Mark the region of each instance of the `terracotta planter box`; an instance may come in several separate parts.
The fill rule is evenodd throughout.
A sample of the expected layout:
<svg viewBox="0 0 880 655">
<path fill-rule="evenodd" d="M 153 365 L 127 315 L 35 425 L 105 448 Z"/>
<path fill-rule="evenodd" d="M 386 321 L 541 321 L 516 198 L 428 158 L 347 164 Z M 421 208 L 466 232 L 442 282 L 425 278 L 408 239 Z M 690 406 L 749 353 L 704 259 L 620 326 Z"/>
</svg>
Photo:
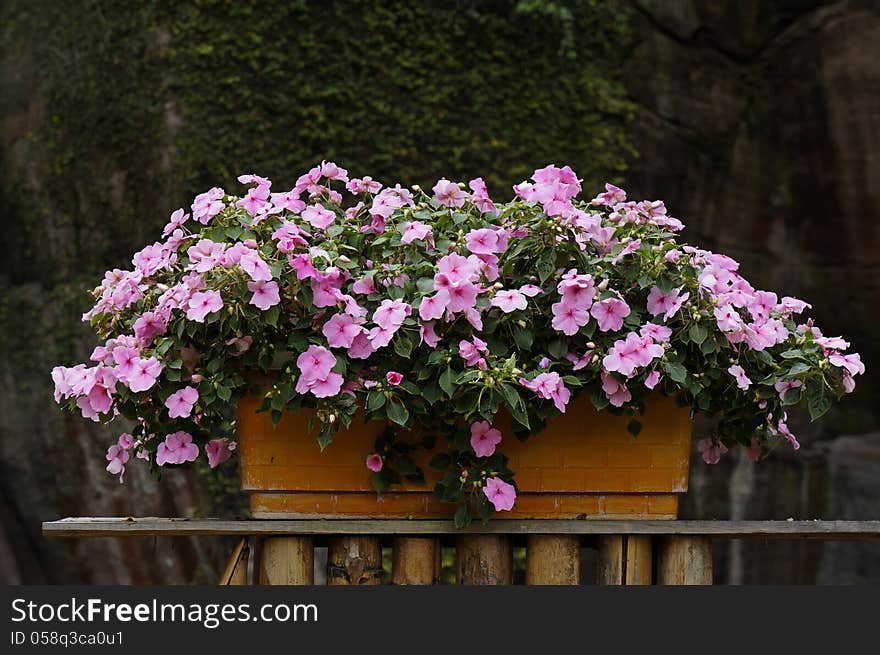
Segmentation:
<svg viewBox="0 0 880 655">
<path fill-rule="evenodd" d="M 515 507 L 505 518 L 639 518 L 672 519 L 677 516 L 678 494 L 687 491 L 691 434 L 689 408 L 678 407 L 673 398 L 657 395 L 649 399 L 643 430 L 636 439 L 626 430 L 627 418 L 596 411 L 587 397 L 570 404 L 567 413 L 552 419 L 544 433 L 521 443 L 502 419 L 495 423 L 505 437 L 501 445 L 516 475 L 519 493 Z M 455 508 L 432 497 L 432 490 L 438 474 L 426 465 L 432 454 L 420 450 L 417 461 L 425 471 L 427 484 L 398 487 L 378 500 L 370 484 L 370 473 L 364 463 L 384 425 L 380 422 L 354 423 L 349 430 L 340 432 L 322 454 L 313 435 L 307 433 L 309 413 L 285 414 L 277 428 L 273 428 L 269 412 L 257 413 L 261 399 L 251 395 L 240 402 L 238 414 L 242 490 L 250 494 L 251 513 L 258 518 L 349 517 L 372 518 L 449 518 Z"/>
</svg>

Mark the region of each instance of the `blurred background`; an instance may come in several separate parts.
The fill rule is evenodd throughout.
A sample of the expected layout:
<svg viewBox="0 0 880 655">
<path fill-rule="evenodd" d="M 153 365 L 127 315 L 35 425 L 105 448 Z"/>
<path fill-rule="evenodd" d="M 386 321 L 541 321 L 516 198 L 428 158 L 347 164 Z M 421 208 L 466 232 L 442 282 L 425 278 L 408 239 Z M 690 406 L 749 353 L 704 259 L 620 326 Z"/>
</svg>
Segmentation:
<svg viewBox="0 0 880 655">
<path fill-rule="evenodd" d="M 62 413 L 53 403 L 50 367 L 84 361 L 96 343 L 79 320 L 104 269 L 129 266 L 132 253 L 156 239 L 171 212 L 214 184 L 235 190 L 237 173 L 257 172 L 285 186 L 322 158 L 386 182 L 430 185 L 441 176 L 463 181 L 482 174 L 493 198 L 508 199 L 512 186 L 546 163 L 570 164 L 584 180 L 584 195 L 590 198 L 606 179 L 624 186 L 632 198 L 662 199 L 687 225 L 684 240 L 734 256 L 753 285 L 806 299 L 824 333 L 848 337 L 869 367 L 854 393 L 819 425 L 792 421 L 803 447 L 797 454 L 782 448 L 757 467 L 737 454 L 710 468 L 695 457 L 683 517 L 713 519 L 880 519 L 880 433 L 876 404 L 880 378 L 880 13 L 876 0 L 688 0 L 224 1 L 5 0 L 0 7 L 0 179 L 2 190 L 0 281 L 0 581 L 10 583 L 173 583 L 214 581 L 230 547 L 215 539 L 45 540 L 39 522 L 66 516 L 233 516 L 242 509 L 234 480 L 170 470 L 159 482 L 140 467 L 130 467 L 124 487 L 104 471 L 104 453 L 118 433 Z M 716 580 L 728 583 L 880 583 L 880 543 L 720 543 L 716 550 Z"/>
</svg>

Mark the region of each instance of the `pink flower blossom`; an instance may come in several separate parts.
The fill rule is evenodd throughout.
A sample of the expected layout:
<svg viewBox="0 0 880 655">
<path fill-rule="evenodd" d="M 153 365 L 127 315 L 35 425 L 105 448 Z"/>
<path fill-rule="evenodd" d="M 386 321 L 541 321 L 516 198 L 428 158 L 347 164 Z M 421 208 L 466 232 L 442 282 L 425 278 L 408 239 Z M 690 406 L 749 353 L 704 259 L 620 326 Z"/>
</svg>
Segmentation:
<svg viewBox="0 0 880 655">
<path fill-rule="evenodd" d="M 668 320 L 681 306 L 689 297 L 689 293 L 679 294 L 680 289 L 673 289 L 665 293 L 657 287 L 653 287 L 649 293 L 647 300 L 647 311 L 653 315 L 664 314 L 664 320 Z"/>
<path fill-rule="evenodd" d="M 252 250 L 242 255 L 238 263 L 241 267 L 249 276 L 254 281 L 268 281 L 272 280 L 272 272 L 268 265 L 259 255 L 255 250 Z"/>
<path fill-rule="evenodd" d="M 382 189 L 382 184 L 374 180 L 369 176 L 365 176 L 362 178 L 355 178 L 349 181 L 346 185 L 346 189 L 350 192 L 355 194 L 364 193 L 376 194 Z"/>
<path fill-rule="evenodd" d="M 301 374 L 298 379 L 295 388 L 298 393 L 304 394 L 310 391 L 318 398 L 335 396 L 340 392 L 344 379 L 340 374 L 333 372 L 332 368 L 336 365 L 336 358 L 328 349 L 321 346 L 311 345 L 305 352 L 299 355 L 296 362 Z"/>
<path fill-rule="evenodd" d="M 170 217 L 169 222 L 163 230 L 162 235 L 163 238 L 169 235 L 175 230 L 185 224 L 190 217 L 189 213 L 184 213 L 184 209 L 180 208 L 173 212 Z"/>
<path fill-rule="evenodd" d="M 236 446 L 235 442 L 231 442 L 225 438 L 217 438 L 209 441 L 205 446 L 205 450 L 210 468 L 215 468 L 220 464 L 230 459 L 233 451 Z"/>
<path fill-rule="evenodd" d="M 420 321 L 420 337 L 423 342 L 431 348 L 435 348 L 441 339 L 435 330 L 435 325 L 433 321 Z"/>
<path fill-rule="evenodd" d="M 566 406 L 570 399 L 570 392 L 565 386 L 561 377 L 557 372 L 540 373 L 531 381 L 524 378 L 518 379 L 521 385 L 533 391 L 540 397 L 546 399 L 552 399 L 556 407 L 560 412 L 565 413 Z"/>
<path fill-rule="evenodd" d="M 424 241 L 429 244 L 433 244 L 433 232 L 431 226 L 419 221 L 413 221 L 406 223 L 401 239 L 402 244 L 408 245 L 417 240 Z"/>
<path fill-rule="evenodd" d="M 654 370 L 649 372 L 645 379 L 644 383 L 647 388 L 653 390 L 660 381 L 661 377 L 658 371 Z"/>
<path fill-rule="evenodd" d="M 192 437 L 188 432 L 179 431 L 166 436 L 164 442 L 159 444 L 156 453 L 156 465 L 161 466 L 168 464 L 181 464 L 194 461 L 197 459 L 199 451 L 198 446 L 192 442 Z"/>
<path fill-rule="evenodd" d="M 433 188 L 435 200 L 440 204 L 449 207 L 459 207 L 463 206 L 468 197 L 467 193 L 459 187 L 458 183 L 450 182 L 444 178 L 438 181 Z"/>
<path fill-rule="evenodd" d="M 475 336 L 472 342 L 461 340 L 459 344 L 459 355 L 464 359 L 467 366 L 471 366 L 478 365 L 483 359 L 480 353 L 489 353 L 487 343 Z"/>
<path fill-rule="evenodd" d="M 187 255 L 190 260 L 190 264 L 189 268 L 200 273 L 204 273 L 209 271 L 220 264 L 223 255 L 226 249 L 225 244 L 215 242 L 209 239 L 200 239 L 195 245 L 188 248 Z"/>
<path fill-rule="evenodd" d="M 640 335 L 644 337 L 649 337 L 658 343 L 669 343 L 672 334 L 672 330 L 670 328 L 653 323 L 645 323 L 640 329 Z"/>
<path fill-rule="evenodd" d="M 223 210 L 225 206 L 221 200 L 225 193 L 223 189 L 218 187 L 214 187 L 208 191 L 197 196 L 191 208 L 193 213 L 193 218 L 205 225 L 215 216 Z"/>
<path fill-rule="evenodd" d="M 123 380 L 132 392 L 141 392 L 149 390 L 155 383 L 157 378 L 162 370 L 162 364 L 154 356 L 147 359 L 138 357 L 133 360 L 130 371 Z"/>
<path fill-rule="evenodd" d="M 728 452 L 727 448 L 722 442 L 709 439 L 703 439 L 698 442 L 697 446 L 702 456 L 703 461 L 707 464 L 716 464 L 719 462 L 722 455 Z"/>
<path fill-rule="evenodd" d="M 373 314 L 372 321 L 385 330 L 395 331 L 402 325 L 405 318 L 411 314 L 412 309 L 410 305 L 401 299 L 390 300 L 385 298 L 380 304 Z"/>
<path fill-rule="evenodd" d="M 197 401 L 199 397 L 198 390 L 191 386 L 188 386 L 173 393 L 166 399 L 165 404 L 169 411 L 169 418 L 185 418 L 190 416 L 194 405 Z"/>
<path fill-rule="evenodd" d="M 486 228 L 472 230 L 465 235 L 466 242 L 468 250 L 474 254 L 490 254 L 499 253 L 503 251 L 501 238 L 498 231 Z"/>
<path fill-rule="evenodd" d="M 858 374 L 864 374 L 865 370 L 865 366 L 861 361 L 860 355 L 857 353 L 846 355 L 835 354 L 829 355 L 829 362 L 834 366 L 845 369 L 852 377 Z"/>
<path fill-rule="evenodd" d="M 518 310 L 525 310 L 527 306 L 527 301 L 524 294 L 517 290 L 502 290 L 497 292 L 490 302 L 491 306 L 497 307 L 505 313 L 509 313 Z"/>
<path fill-rule="evenodd" d="M 467 183 L 472 192 L 471 200 L 480 211 L 484 213 L 490 212 L 497 213 L 497 209 L 495 205 L 489 197 L 486 185 L 482 178 L 476 178 Z"/>
<path fill-rule="evenodd" d="M 392 386 L 396 386 L 400 384 L 403 380 L 403 376 L 401 373 L 394 371 L 390 371 L 386 373 L 386 380 L 388 384 Z"/>
<path fill-rule="evenodd" d="M 126 464 L 130 458 L 129 452 L 117 443 L 109 447 L 106 456 L 107 463 L 106 470 L 113 475 L 119 475 L 119 482 L 123 484 L 123 478 Z"/>
<path fill-rule="evenodd" d="M 588 310 L 592 303 L 595 293 L 595 284 L 593 278 L 588 274 L 578 274 L 576 269 L 570 269 L 562 278 L 557 286 L 557 290 L 562 297 L 562 301 L 568 304 L 583 309 Z"/>
<path fill-rule="evenodd" d="M 630 314 L 630 308 L 626 302 L 618 298 L 607 298 L 607 299 L 596 302 L 591 307 L 590 314 L 597 320 L 598 326 L 601 331 L 617 331 L 622 327 L 624 319 Z"/>
<path fill-rule="evenodd" d="M 157 313 L 148 311 L 141 315 L 135 322 L 133 328 L 136 337 L 145 343 L 148 343 L 156 337 L 165 333 L 167 328 L 167 324 Z"/>
<path fill-rule="evenodd" d="M 774 387 L 779 394 L 780 399 L 784 399 L 785 394 L 790 390 L 798 388 L 802 386 L 802 381 L 797 379 L 786 381 L 779 379 L 774 383 Z"/>
<path fill-rule="evenodd" d="M 251 281 L 247 283 L 248 290 L 252 292 L 252 296 L 249 303 L 264 311 L 280 303 L 280 297 L 278 284 L 273 281 Z"/>
<path fill-rule="evenodd" d="M 509 511 L 513 507 L 516 497 L 516 491 L 514 486 L 504 481 L 498 477 L 490 477 L 486 479 L 486 484 L 483 488 L 483 492 L 493 505 L 496 511 Z"/>
<path fill-rule="evenodd" d="M 520 287 L 519 290 L 522 294 L 528 297 L 533 297 L 543 293 L 543 290 L 539 287 L 535 285 L 531 284 L 527 284 Z"/>
<path fill-rule="evenodd" d="M 729 304 L 725 304 L 714 308 L 713 312 L 719 329 L 726 332 L 734 331 L 742 329 L 743 323 L 741 316 L 733 306 Z"/>
<path fill-rule="evenodd" d="M 355 321 L 349 314 L 335 314 L 323 325 L 322 332 L 327 339 L 330 347 L 343 348 L 349 348 L 353 345 L 354 339 L 364 331 L 363 327 L 355 323 Z"/>
<path fill-rule="evenodd" d="M 373 275 L 369 275 L 354 282 L 352 286 L 352 292 L 358 294 L 367 295 L 376 293 L 376 289 Z"/>
<path fill-rule="evenodd" d="M 335 213 L 320 205 L 311 205 L 301 212 L 302 218 L 316 228 L 321 229 L 325 229 L 335 222 L 336 217 Z"/>
<path fill-rule="evenodd" d="M 752 383 L 741 366 L 736 364 L 731 366 L 726 371 L 735 378 L 738 387 L 743 390 L 747 390 Z"/>
<path fill-rule="evenodd" d="M 378 454 L 374 453 L 367 457 L 366 462 L 366 467 L 370 470 L 377 473 L 381 471 L 383 467 L 384 463 L 382 456 Z"/>
<path fill-rule="evenodd" d="M 496 447 L 502 440 L 501 432 L 497 429 L 492 427 L 488 421 L 474 422 L 470 427 L 471 434 L 470 443 L 475 453 L 479 457 L 487 457 L 492 455 L 495 451 Z"/>
<path fill-rule="evenodd" d="M 222 297 L 219 291 L 210 291 L 198 292 L 193 294 L 189 301 L 186 313 L 187 318 L 193 321 L 201 323 L 204 322 L 207 315 L 218 311 L 224 306 Z"/>
<path fill-rule="evenodd" d="M 291 256 L 288 261 L 291 267 L 296 271 L 298 280 L 301 280 L 318 277 L 319 272 L 313 265 L 310 255 L 306 253 L 302 253 Z"/>
<path fill-rule="evenodd" d="M 616 407 L 620 407 L 624 404 L 632 399 L 631 394 L 625 384 L 617 380 L 614 376 L 607 372 L 603 371 L 600 375 L 603 391 L 611 404 Z"/>
<path fill-rule="evenodd" d="M 625 191 L 610 183 L 606 183 L 605 186 L 606 191 L 597 195 L 591 202 L 591 204 L 599 204 L 609 206 L 613 206 L 622 203 L 626 200 L 626 195 Z"/>
<path fill-rule="evenodd" d="M 553 314 L 553 318 L 551 324 L 554 329 L 561 332 L 566 335 L 571 336 L 577 333 L 581 327 L 585 326 L 589 321 L 590 313 L 587 309 L 583 309 L 563 301 L 552 304 L 551 309 Z"/>
<path fill-rule="evenodd" d="M 423 297 L 420 302 L 419 309 L 419 315 L 422 320 L 427 321 L 441 318 L 444 314 L 449 301 L 449 293 L 442 289 L 433 296 Z"/>
</svg>

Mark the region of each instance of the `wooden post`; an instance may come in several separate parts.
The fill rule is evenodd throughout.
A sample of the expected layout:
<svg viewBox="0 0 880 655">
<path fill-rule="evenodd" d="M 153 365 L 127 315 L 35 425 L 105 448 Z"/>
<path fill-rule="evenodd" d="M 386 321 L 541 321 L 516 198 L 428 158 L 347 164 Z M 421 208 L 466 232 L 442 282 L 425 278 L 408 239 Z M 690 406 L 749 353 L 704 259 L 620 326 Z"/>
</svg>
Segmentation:
<svg viewBox="0 0 880 655">
<path fill-rule="evenodd" d="M 712 563 L 711 542 L 709 538 L 704 536 L 666 536 L 660 542 L 658 557 L 658 583 L 662 585 L 712 585 Z"/>
<path fill-rule="evenodd" d="M 598 583 L 604 585 L 650 585 L 652 581 L 652 545 L 650 536 L 638 535 L 603 535 L 598 538 Z"/>
<path fill-rule="evenodd" d="M 261 585 L 311 585 L 314 581 L 314 551 L 311 537 L 269 537 L 262 540 L 258 565 L 258 580 Z"/>
<path fill-rule="evenodd" d="M 526 585 L 577 585 L 580 581 L 580 538 L 575 535 L 529 535 L 527 543 L 526 578 Z"/>
<path fill-rule="evenodd" d="M 440 560 L 440 546 L 439 539 L 431 537 L 395 537 L 392 546 L 392 585 L 433 585 L 438 583 L 440 571 L 438 564 Z"/>
<path fill-rule="evenodd" d="M 513 568 L 512 551 L 508 537 L 504 535 L 460 535 L 456 541 L 456 571 L 458 584 L 475 585 L 504 585 L 512 583 L 512 572 Z"/>
<path fill-rule="evenodd" d="M 247 585 L 248 556 L 249 552 L 247 538 L 240 539 L 229 560 L 225 570 L 219 581 L 220 585 L 234 586 Z"/>
<path fill-rule="evenodd" d="M 334 537 L 328 541 L 327 579 L 328 585 L 375 585 L 380 584 L 383 571 L 381 543 L 378 537 L 350 536 L 346 537 Z"/>
</svg>

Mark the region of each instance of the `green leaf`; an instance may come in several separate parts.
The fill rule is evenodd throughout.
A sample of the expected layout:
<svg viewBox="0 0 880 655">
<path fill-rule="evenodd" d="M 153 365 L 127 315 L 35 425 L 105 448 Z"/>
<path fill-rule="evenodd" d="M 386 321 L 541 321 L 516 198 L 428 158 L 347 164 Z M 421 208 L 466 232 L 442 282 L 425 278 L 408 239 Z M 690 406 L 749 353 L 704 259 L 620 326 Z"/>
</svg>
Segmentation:
<svg viewBox="0 0 880 655">
<path fill-rule="evenodd" d="M 381 472 L 375 472 L 371 474 L 371 483 L 378 496 L 381 498 L 389 486 L 385 479 L 381 474 Z"/>
<path fill-rule="evenodd" d="M 631 433 L 633 437 L 637 437 L 641 431 L 643 426 L 641 422 L 635 419 L 629 421 L 627 426 L 627 430 Z"/>
<path fill-rule="evenodd" d="M 537 263 L 536 268 L 541 284 L 545 282 L 555 270 L 555 251 L 552 249 L 548 249 L 543 252 Z"/>
<path fill-rule="evenodd" d="M 319 431 L 317 439 L 321 452 L 333 441 L 334 433 L 333 425 L 328 424 L 324 424 Z"/>
<path fill-rule="evenodd" d="M 798 349 L 789 350 L 784 352 L 779 355 L 785 359 L 791 359 L 802 358 L 804 354 L 802 350 Z"/>
<path fill-rule="evenodd" d="M 704 327 L 697 323 L 695 323 L 690 326 L 689 331 L 689 335 L 691 340 L 698 345 L 702 344 L 706 339 L 708 335 L 707 331 Z"/>
<path fill-rule="evenodd" d="M 787 372 L 786 376 L 793 377 L 811 370 L 811 366 L 804 362 L 796 362 Z"/>
<path fill-rule="evenodd" d="M 441 388 L 450 399 L 453 395 L 455 390 L 454 380 L 455 376 L 450 366 L 447 366 L 446 370 L 441 375 L 439 379 L 439 384 Z"/>
<path fill-rule="evenodd" d="M 411 338 L 408 334 L 402 332 L 398 332 L 393 341 L 393 346 L 396 353 L 402 357 L 408 359 L 411 355 L 413 347 L 413 342 Z"/>
<path fill-rule="evenodd" d="M 797 388 L 788 389 L 785 393 L 782 400 L 782 406 L 788 406 L 795 405 L 799 403 L 801 399 L 803 387 L 795 387 Z"/>
<path fill-rule="evenodd" d="M 819 418 L 828 412 L 832 403 L 831 399 L 824 391 L 810 397 L 808 403 L 808 408 L 812 422 Z"/>
<path fill-rule="evenodd" d="M 280 312 L 280 309 L 278 305 L 272 307 L 264 313 L 264 321 L 269 325 L 274 327 L 278 325 L 277 324 Z"/>
<path fill-rule="evenodd" d="M 366 412 L 373 412 L 385 405 L 386 398 L 383 392 L 372 390 L 368 392 L 365 406 Z"/>
<path fill-rule="evenodd" d="M 513 418 L 519 423 L 528 429 L 530 429 L 527 410 L 524 402 L 518 391 L 511 385 L 507 383 L 503 383 L 500 388 L 506 404 L 510 411 Z"/>
<path fill-rule="evenodd" d="M 231 398 L 232 392 L 231 388 L 225 386 L 221 386 L 217 388 L 217 396 L 224 401 L 228 402 Z"/>
<path fill-rule="evenodd" d="M 517 347 L 522 350 L 530 350 L 533 343 L 534 336 L 531 330 L 527 329 L 514 328 L 512 333 L 514 341 Z"/>
<path fill-rule="evenodd" d="M 405 406 L 398 401 L 392 400 L 387 404 L 386 412 L 389 419 L 393 422 L 403 427 L 407 422 L 409 418 L 409 413 Z"/>
<path fill-rule="evenodd" d="M 568 350 L 568 345 L 566 339 L 556 339 L 549 342 L 547 346 L 547 350 L 549 354 L 558 359 L 562 358 Z"/>
<path fill-rule="evenodd" d="M 463 528 L 468 526 L 471 522 L 471 514 L 469 505 L 465 503 L 457 509 L 454 515 L 454 524 L 456 528 Z"/>
<path fill-rule="evenodd" d="M 670 378 L 679 383 L 684 383 L 687 376 L 687 369 L 682 365 L 677 363 L 667 362 L 663 366 Z"/>
</svg>

